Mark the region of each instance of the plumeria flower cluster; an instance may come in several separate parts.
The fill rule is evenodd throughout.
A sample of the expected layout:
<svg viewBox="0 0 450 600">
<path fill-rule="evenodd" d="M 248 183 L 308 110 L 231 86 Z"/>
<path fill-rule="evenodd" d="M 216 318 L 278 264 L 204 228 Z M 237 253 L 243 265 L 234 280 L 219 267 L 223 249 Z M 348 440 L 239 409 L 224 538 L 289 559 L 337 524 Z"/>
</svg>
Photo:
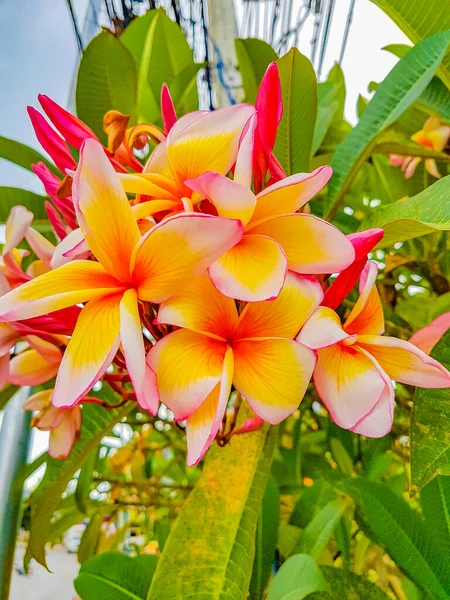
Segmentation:
<svg viewBox="0 0 450 600">
<path fill-rule="evenodd" d="M 424 124 L 423 128 L 411 136 L 411 140 L 428 149 L 437 152 L 443 152 L 448 144 L 450 136 L 450 126 L 442 123 L 438 117 L 434 116 L 428 118 Z M 422 161 L 421 157 L 403 156 L 394 154 L 390 156 L 390 164 L 394 167 L 400 167 L 404 174 L 405 179 L 411 178 L 414 174 L 418 165 Z M 437 179 L 442 178 L 438 169 L 434 158 L 426 158 L 424 164 L 426 171 Z"/>
<path fill-rule="evenodd" d="M 367 436 L 382 436 L 391 428 L 394 403 L 393 380 L 426 387 L 450 387 L 450 372 L 410 343 L 382 335 L 385 323 L 375 283 L 378 268 L 366 258 L 384 233 L 377 229 L 345 236 L 336 227 L 306 212 L 306 204 L 325 186 L 332 173 L 329 167 L 287 177 L 272 151 L 282 113 L 281 92 L 276 64 L 269 65 L 255 105 L 241 104 L 213 112 L 199 111 L 177 118 L 167 87 L 162 88 L 163 130 L 145 124 L 129 129 L 127 117 L 113 111 L 104 118 L 109 144 L 105 148 L 87 126 L 44 96 L 39 99 L 56 132 L 37 111 L 29 109 L 37 135 L 61 172 L 61 179 L 36 166 L 52 201 L 49 218 L 61 243 L 55 247 L 31 227 L 32 215 L 22 207 L 16 207 L 9 218 L 1 272 L 4 282 L 0 304 L 2 382 L 36 385 L 57 376 L 53 388 L 39 392 L 26 402 L 27 409 L 38 411 L 33 424 L 52 431 L 53 456 L 66 457 L 79 432 L 83 403 L 98 400 L 87 395 L 101 378 L 154 416 L 163 402 L 186 427 L 189 465 L 197 464 L 215 438 L 225 435 L 220 430 L 231 397 L 247 401 L 256 416 L 235 431 L 251 431 L 265 421 L 276 425 L 297 409 L 312 379 L 321 399 L 338 425 Z M 360 297 L 343 325 L 335 311 L 358 281 Z M 39 259 L 24 272 L 21 267 L 22 251 L 14 248 L 25 237 Z M 143 147 L 149 139 L 159 142 L 142 169 L 132 150 Z M 80 151 L 77 165 L 69 146 Z M 11 347 L 15 353 L 8 368 Z M 337 274 L 330 286 L 327 277 Z M 16 375 L 27 373 L 26 381 Z"/>
</svg>

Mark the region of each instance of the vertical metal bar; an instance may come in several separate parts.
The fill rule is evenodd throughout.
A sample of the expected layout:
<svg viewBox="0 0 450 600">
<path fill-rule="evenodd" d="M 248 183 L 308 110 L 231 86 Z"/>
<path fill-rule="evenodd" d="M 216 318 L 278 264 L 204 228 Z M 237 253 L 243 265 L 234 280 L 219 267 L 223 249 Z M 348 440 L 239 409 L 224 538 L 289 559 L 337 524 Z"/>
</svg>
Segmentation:
<svg viewBox="0 0 450 600">
<path fill-rule="evenodd" d="M 351 0 L 348 15 L 346 22 L 344 34 L 340 53 L 339 60 L 340 65 L 343 60 L 348 40 L 349 33 L 353 18 L 355 5 L 356 0 Z"/>
<path fill-rule="evenodd" d="M 30 436 L 30 426 L 31 412 L 23 410 L 23 403 L 30 394 L 31 388 L 25 387 L 20 389 L 9 402 L 3 414 L 3 421 L 0 433 L 0 454 L 2 465 L 0 472 L 0 599 L 5 600 L 9 599 L 9 593 L 17 533 L 21 515 L 22 501 L 22 494 L 18 493 L 12 498 L 12 487 L 19 468 L 27 462 Z"/>
</svg>

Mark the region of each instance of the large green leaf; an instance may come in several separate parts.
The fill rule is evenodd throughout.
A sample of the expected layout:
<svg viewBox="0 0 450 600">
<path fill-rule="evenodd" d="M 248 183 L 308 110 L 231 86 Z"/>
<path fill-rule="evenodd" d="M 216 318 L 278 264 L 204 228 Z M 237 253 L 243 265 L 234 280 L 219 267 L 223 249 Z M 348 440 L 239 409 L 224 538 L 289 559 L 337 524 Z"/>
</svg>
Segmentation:
<svg viewBox="0 0 450 600">
<path fill-rule="evenodd" d="M 313 518 L 304 530 L 296 549 L 296 553 L 308 553 L 314 560 L 318 559 L 328 543 L 335 529 L 348 505 L 348 501 L 339 498 L 331 501 L 324 506 Z"/>
<path fill-rule="evenodd" d="M 183 507 L 177 520 L 172 528 L 157 567 L 147 598 L 151 600 L 180 600 L 194 597 L 221 600 L 244 600 L 247 596 L 254 556 L 257 521 L 268 476 L 277 435 L 275 428 L 266 426 L 249 434 L 233 437 L 225 448 L 213 447 L 209 450 L 202 475 Z M 251 411 L 245 406 L 241 409 L 242 417 L 249 418 Z"/>
<path fill-rule="evenodd" d="M 361 511 L 365 532 L 378 544 L 385 548 L 401 570 L 430 598 L 446 600 L 450 591 L 450 556 L 443 554 L 440 548 L 436 545 L 432 534 L 424 525 L 417 513 L 413 510 L 386 485 L 368 481 L 358 480 L 347 480 L 340 483 L 339 487 L 354 499 Z"/>
<path fill-rule="evenodd" d="M 450 440 L 449 436 L 450 426 L 450 388 L 442 389 L 431 389 L 417 388 L 415 394 L 411 422 L 411 475 L 413 489 L 420 489 L 438 474 L 450 475 Z M 450 369 L 450 329 L 445 334 L 433 349 L 431 355 L 445 366 Z"/>
<path fill-rule="evenodd" d="M 3 388 L 0 392 L 0 411 L 3 410 L 11 398 L 19 388 L 19 386 L 13 385 L 7 385 L 7 386 Z"/>
<path fill-rule="evenodd" d="M 240 72 L 242 77 L 243 87 L 245 94 L 245 101 L 254 105 L 260 83 L 267 68 L 270 63 L 277 60 L 278 56 L 273 48 L 266 42 L 262 40 L 254 38 L 248 38 L 244 39 L 235 39 L 235 45 L 236 53 Z"/>
<path fill-rule="evenodd" d="M 134 558 L 118 553 L 104 553 L 90 558 L 82 563 L 79 574 L 74 582 L 75 590 L 82 600 L 97 600 L 101 599 L 116 600 L 145 600 L 157 563 L 157 557 L 150 555 L 141 555 Z"/>
<path fill-rule="evenodd" d="M 59 173 L 55 166 L 37 151 L 30 147 L 20 142 L 0 136 L 0 159 L 6 160 L 31 171 L 31 166 L 39 162 L 43 162 L 53 173 L 57 174 Z"/>
<path fill-rule="evenodd" d="M 450 193 L 450 175 L 439 180 L 415 196 L 401 202 L 396 202 L 386 206 L 373 209 L 361 225 L 361 229 L 367 229 L 373 227 L 380 227 L 385 230 L 385 235 L 379 244 L 380 248 L 390 246 L 397 242 L 401 242 L 428 234 L 438 230 L 450 230 L 450 204 L 448 200 Z"/>
<path fill-rule="evenodd" d="M 263 596 L 274 563 L 280 518 L 280 492 L 276 481 L 272 475 L 268 481 L 265 493 L 263 498 L 261 511 L 259 516 L 256 534 L 255 555 L 249 591 L 249 600 L 260 600 Z"/>
<path fill-rule="evenodd" d="M 327 219 L 334 217 L 344 197 L 360 168 L 371 154 L 380 134 L 388 127 L 393 124 L 420 95 L 428 85 L 447 51 L 450 41 L 450 31 L 444 31 L 424 40 L 411 49 L 394 67 L 378 88 L 373 98 L 368 105 L 359 122 L 338 147 L 331 163 L 334 173 L 329 184 Z"/>
<path fill-rule="evenodd" d="M 352 572 L 345 570 L 323 565 L 320 568 L 328 584 L 328 590 L 325 592 L 316 592 L 307 596 L 307 600 L 344 600 L 382 600 L 388 600 L 388 596 L 377 586 Z"/>
<path fill-rule="evenodd" d="M 103 31 L 90 42 L 83 54 L 78 72 L 76 92 L 76 103 L 78 116 L 89 125 L 104 143 L 108 140 L 103 130 L 103 119 L 106 112 L 113 109 L 130 116 L 132 121 L 136 118 L 137 79 L 134 61 L 128 49 L 111 33 Z"/>
<path fill-rule="evenodd" d="M 117 409 L 106 409 L 96 404 L 85 404 L 83 408 L 83 420 L 80 438 L 74 445 L 68 458 L 63 461 L 56 460 L 48 457 L 45 474 L 31 501 L 32 515 L 30 533 L 26 556 L 27 561 L 34 557 L 41 564 L 46 565 L 45 546 L 47 535 L 53 515 L 59 504 L 61 496 L 76 471 L 80 469 L 91 452 L 95 451 L 100 441 L 111 429 L 113 425 L 127 415 L 134 407 L 134 403 L 130 402 Z M 104 385 L 101 391 L 101 396 L 105 399 L 111 399 L 116 402 L 120 397 L 113 393 L 108 386 Z"/>
<path fill-rule="evenodd" d="M 436 477 L 422 489 L 420 496 L 422 509 L 422 515 L 428 528 L 433 531 L 436 538 L 436 542 L 445 554 L 450 555 L 450 477 L 440 475 Z"/>
<path fill-rule="evenodd" d="M 4 186 L 0 186 L 0 223 L 5 223 L 12 208 L 17 205 L 22 205 L 29 209 L 34 214 L 35 218 L 34 224 L 37 221 L 48 221 L 44 204 L 46 197 L 40 195 L 30 191 L 18 188 Z"/>
<path fill-rule="evenodd" d="M 271 584 L 268 593 L 267 600 L 301 600 L 307 597 L 310 593 L 328 589 L 327 582 L 319 567 L 316 565 L 311 557 L 305 554 L 298 554 L 289 558 L 281 567 Z"/>
<path fill-rule="evenodd" d="M 448 3 L 444 0 L 414 0 L 414 3 L 409 0 L 370 0 L 375 4 L 381 8 L 403 31 L 414 44 L 435 33 L 450 29 L 450 12 L 448 9 Z M 450 56 L 446 56 L 439 68 L 437 72 L 446 85 L 450 88 Z"/>
<path fill-rule="evenodd" d="M 315 73 L 310 61 L 295 48 L 291 48 L 287 54 L 276 61 L 279 69 L 282 93 L 283 111 L 283 116 L 279 126 L 275 147 L 275 154 L 288 175 L 296 173 L 309 171 L 309 166 L 315 126 L 317 109 L 317 83 Z"/>
<path fill-rule="evenodd" d="M 132 54 L 137 68 L 138 77 L 137 90 L 137 113 L 139 121 L 160 122 L 160 96 L 162 84 L 166 83 L 172 90 L 172 82 L 189 68 L 194 69 L 193 54 L 180 27 L 168 17 L 162 8 L 150 12 L 134 21 L 130 26 L 130 31 L 124 33 L 121 39 Z M 191 81 L 194 74 L 193 72 L 188 80 Z"/>
</svg>

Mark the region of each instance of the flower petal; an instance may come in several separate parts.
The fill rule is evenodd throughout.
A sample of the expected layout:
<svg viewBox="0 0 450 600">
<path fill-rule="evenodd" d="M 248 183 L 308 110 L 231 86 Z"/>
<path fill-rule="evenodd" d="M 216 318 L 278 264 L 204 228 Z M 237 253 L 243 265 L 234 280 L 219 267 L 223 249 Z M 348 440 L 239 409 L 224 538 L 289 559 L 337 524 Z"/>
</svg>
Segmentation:
<svg viewBox="0 0 450 600">
<path fill-rule="evenodd" d="M 142 327 L 139 315 L 138 306 L 137 295 L 135 290 L 129 290 L 125 292 L 120 304 L 120 335 L 122 347 L 127 367 L 139 405 L 144 409 L 155 415 L 159 406 L 159 397 L 156 382 L 156 376 L 154 372 L 146 362 L 145 349 L 143 340 Z"/>
<path fill-rule="evenodd" d="M 318 350 L 318 359 L 314 374 L 314 381 L 316 389 L 321 399 L 328 410 L 334 422 L 341 427 L 348 429 L 352 428 L 364 417 L 369 414 L 380 399 L 385 387 L 385 375 L 381 375 L 379 367 L 367 353 L 355 346 L 346 346 L 342 344 L 336 344 L 329 347 Z"/>
<path fill-rule="evenodd" d="M 51 267 L 55 269 L 77 258 L 85 258 L 90 254 L 90 250 L 81 230 L 78 228 L 69 233 L 55 248 L 51 261 Z"/>
<path fill-rule="evenodd" d="M 21 242 L 28 230 L 34 217 L 33 213 L 20 204 L 12 208 L 9 216 L 6 222 L 5 231 L 5 243 L 3 249 L 3 254 L 5 254 L 13 249 Z"/>
<path fill-rule="evenodd" d="M 395 338 L 386 336 L 365 335 L 358 337 L 358 343 L 372 355 L 389 376 L 393 380 L 410 385 L 426 388 L 441 388 L 450 387 L 450 372 L 437 361 L 427 355 L 409 342 Z"/>
<path fill-rule="evenodd" d="M 311 277 L 303 276 L 289 271 L 285 283 L 279 295 L 276 299 L 269 301 L 250 303 L 244 308 L 234 333 L 235 339 L 249 338 L 276 337 L 292 339 L 296 336 L 302 326 L 321 302 L 323 295 L 321 286 L 317 280 Z"/>
<path fill-rule="evenodd" d="M 395 392 L 391 382 L 387 377 L 384 389 L 377 403 L 370 413 L 361 419 L 356 425 L 351 428 L 351 431 L 367 437 L 376 438 L 384 436 L 391 430 L 393 421 L 394 411 L 394 402 Z"/>
<path fill-rule="evenodd" d="M 104 267 L 98 263 L 91 261 L 75 261 L 62 266 L 22 285 L 14 289 L 0 298 L 0 318 L 4 321 L 14 321 L 38 316 L 112 293 L 120 288 L 120 284 L 105 271 Z"/>
<path fill-rule="evenodd" d="M 226 339 L 231 336 L 238 318 L 235 302 L 231 299 L 222 295 L 213 285 L 210 279 L 206 274 L 197 277 L 180 293 L 173 296 L 167 301 L 160 305 L 157 319 L 157 323 L 165 323 L 190 329 L 198 333 L 216 336 Z"/>
<path fill-rule="evenodd" d="M 116 294 L 96 300 L 90 301 L 81 312 L 72 336 L 66 349 L 59 370 L 52 399 L 53 405 L 59 408 L 64 407 L 71 407 L 81 400 L 104 373 L 116 354 L 119 344 L 119 336 L 120 320 L 119 307 L 122 296 L 121 294 Z"/>
<path fill-rule="evenodd" d="M 333 310 L 327 307 L 320 306 L 312 315 L 305 324 L 297 338 L 299 342 L 312 349 L 318 349 L 330 346 L 350 337 L 347 333 L 343 331 L 340 318 Z"/>
<path fill-rule="evenodd" d="M 59 426 L 50 430 L 49 443 L 49 455 L 53 458 L 59 460 L 64 460 L 70 453 L 74 443 L 78 438 L 81 425 L 81 411 L 79 407 L 74 407 L 74 409 L 66 411 Z"/>
<path fill-rule="evenodd" d="M 234 172 L 234 181 L 249 188 L 251 187 L 253 166 L 252 166 L 255 136 L 255 133 L 257 118 L 256 114 L 254 114 L 247 123 L 240 142 Z"/>
<path fill-rule="evenodd" d="M 55 246 L 41 234 L 36 230 L 30 227 L 29 227 L 25 235 L 27 241 L 34 253 L 48 266 L 50 265 L 53 254 L 55 250 Z"/>
<path fill-rule="evenodd" d="M 409 342 L 413 344 L 428 355 L 435 345 L 444 334 L 450 327 L 450 311 L 437 317 L 427 326 L 419 330 L 410 338 Z"/>
<path fill-rule="evenodd" d="M 344 324 L 343 329 L 349 334 L 359 334 L 363 335 L 367 334 L 380 335 L 384 332 L 384 318 L 382 306 L 376 285 L 376 278 L 378 274 L 378 265 L 371 260 L 367 265 L 362 273 L 359 287 L 360 295 L 358 299 Z"/>
<path fill-rule="evenodd" d="M 31 106 L 27 106 L 27 111 L 37 138 L 40 144 L 44 149 L 50 155 L 58 169 L 63 173 L 68 169 L 74 169 L 76 164 L 67 145 L 60 135 L 49 125 L 43 115 Z"/>
<path fill-rule="evenodd" d="M 246 124 L 255 111 L 254 107 L 246 104 L 239 104 L 203 114 L 197 119 L 181 130 L 181 118 L 172 129 L 167 139 L 166 151 L 171 170 L 176 180 L 183 182 L 187 179 L 193 179 L 208 171 L 213 171 L 225 175 L 236 161 L 241 135 Z"/>
<path fill-rule="evenodd" d="M 0 322 L 0 356 L 2 356 L 9 353 L 10 350 L 14 345 L 16 341 L 20 334 L 12 327 L 8 323 L 4 323 Z"/>
<path fill-rule="evenodd" d="M 274 240 L 262 235 L 244 235 L 241 241 L 221 256 L 209 269 L 210 276 L 214 284 L 221 293 L 227 296 L 249 302 L 259 301 L 277 297 L 284 283 L 287 269 L 287 260 L 280 245 Z"/>
<path fill-rule="evenodd" d="M 347 239 L 351 242 L 355 250 L 355 259 L 353 263 L 339 274 L 325 292 L 323 305 L 335 310 L 347 296 L 353 288 L 356 282 L 367 262 L 367 255 L 378 243 L 383 238 L 384 230 L 377 228 L 372 229 L 347 235 Z"/>
<path fill-rule="evenodd" d="M 236 387 L 247 400 L 250 406 L 257 416 L 273 424 L 277 424 L 297 409 L 305 393 L 313 371 L 316 359 L 312 351 L 295 341 L 282 339 L 243 340 L 234 343 L 233 348 L 235 360 L 235 372 L 233 382 Z"/>
<path fill-rule="evenodd" d="M 179 189 L 172 179 L 156 173 L 145 173 L 135 174 L 126 173 L 122 174 L 117 174 L 124 188 L 125 192 L 150 196 L 154 198 L 176 201 L 179 195 Z"/>
<path fill-rule="evenodd" d="M 177 120 L 177 117 L 174 105 L 168 86 L 164 82 L 161 88 L 161 97 L 160 99 L 161 111 L 165 132 L 167 134 L 168 134 Z"/>
<path fill-rule="evenodd" d="M 140 233 L 125 193 L 119 179 L 105 154 L 101 145 L 93 139 L 87 139 L 83 144 L 80 154 L 80 162 L 75 174 L 73 185 L 73 197 L 81 230 L 91 251 L 108 272 L 123 281 L 129 281 L 130 269 L 130 261 L 133 250 L 140 238 Z"/>
<path fill-rule="evenodd" d="M 33 349 L 22 352 L 10 360 L 10 371 L 8 381 L 13 384 L 21 386 L 30 386 L 39 385 L 53 378 L 58 373 L 59 363 L 50 362 Z"/>
<path fill-rule="evenodd" d="M 138 296 L 141 300 L 159 303 L 164 301 L 181 290 L 191 281 L 194 276 L 202 273 L 221 255 L 239 242 L 243 234 L 242 224 L 238 221 L 200 214 L 184 214 L 169 218 L 154 227 L 141 239 L 132 262 L 134 263 L 133 280 L 138 286 Z"/>
<path fill-rule="evenodd" d="M 198 463 L 214 440 L 226 410 L 232 384 L 234 361 L 232 349 L 229 347 L 225 355 L 220 383 L 218 383 L 204 401 L 197 409 L 186 421 L 187 457 L 187 465 L 192 466 Z"/>
<path fill-rule="evenodd" d="M 39 94 L 38 99 L 47 116 L 68 143 L 75 148 L 79 149 L 83 141 L 88 138 L 98 139 L 94 132 L 82 121 L 64 109 L 48 96 Z"/>
<path fill-rule="evenodd" d="M 296 212 L 322 189 L 332 175 L 332 169 L 328 166 L 323 166 L 310 173 L 302 173 L 289 176 L 270 186 L 258 194 L 256 206 L 250 225 L 272 217 Z"/>
<path fill-rule="evenodd" d="M 216 208 L 219 216 L 234 219 L 239 219 L 245 227 L 252 216 L 256 203 L 256 198 L 249 188 L 217 173 L 207 172 L 194 179 L 189 179 L 185 181 L 186 185 L 196 192 L 200 194 L 203 198 L 207 198 Z"/>
<path fill-rule="evenodd" d="M 147 364 L 156 372 L 160 399 L 174 413 L 176 420 L 183 420 L 190 416 L 204 401 L 221 379 L 222 375 L 224 357 L 227 349 L 227 344 L 188 330 L 181 329 L 170 334 L 159 341 L 150 351 L 147 356 Z"/>
<path fill-rule="evenodd" d="M 332 273 L 346 268 L 354 259 L 355 253 L 352 245 L 340 231 L 332 225 L 311 215 L 303 214 L 290 214 L 276 217 L 258 225 L 251 229 L 252 234 L 265 235 L 274 239 L 280 243 L 288 259 L 289 268 L 299 273 L 312 274 Z"/>
</svg>

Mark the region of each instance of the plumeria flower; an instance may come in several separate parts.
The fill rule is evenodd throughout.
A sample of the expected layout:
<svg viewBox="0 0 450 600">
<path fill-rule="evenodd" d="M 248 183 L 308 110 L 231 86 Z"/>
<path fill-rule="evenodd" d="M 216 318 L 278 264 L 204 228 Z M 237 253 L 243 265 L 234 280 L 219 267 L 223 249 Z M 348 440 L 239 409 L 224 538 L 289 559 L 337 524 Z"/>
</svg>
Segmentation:
<svg viewBox="0 0 450 600">
<path fill-rule="evenodd" d="M 52 401 L 56 407 L 71 407 L 82 399 L 85 394 L 101 377 L 121 346 L 138 401 L 143 408 L 155 413 L 159 404 L 154 374 L 145 363 L 144 346 L 137 300 L 154 303 L 163 302 L 186 286 L 193 276 L 203 272 L 211 263 L 242 238 L 242 225 L 237 221 L 204 215 L 182 215 L 171 218 L 156 226 L 142 237 L 125 193 L 119 179 L 99 143 L 88 138 L 81 149 L 79 165 L 75 174 L 73 190 L 74 203 L 80 228 L 89 248 L 98 262 L 82 260 L 70 262 L 17 288 L 0 298 L 0 321 L 8 322 L 31 318 L 87 301 L 79 316 L 59 369 Z"/>
<path fill-rule="evenodd" d="M 222 295 L 212 284 L 207 275 L 199 277 L 181 293 L 161 305 L 156 322 L 174 325 L 182 328 L 161 339 L 148 353 L 147 362 L 156 373 L 161 401 L 173 411 L 177 421 L 186 420 L 189 465 L 197 464 L 214 439 L 225 412 L 232 383 L 246 399 L 257 416 L 273 424 L 279 423 L 297 408 L 307 388 L 316 361 L 314 353 L 293 339 L 324 296 L 320 284 L 313 278 L 290 273 L 281 293 L 276 300 L 256 303 L 248 303 L 239 316 L 234 301 Z"/>
<path fill-rule="evenodd" d="M 422 129 L 411 136 L 411 140 L 424 147 L 437 152 L 442 152 L 447 145 L 450 137 L 450 126 L 442 124 L 438 117 L 429 117 L 426 121 Z M 418 165 L 421 161 L 421 157 L 417 157 L 394 155 L 390 155 L 390 164 L 395 167 L 400 166 L 405 175 L 406 179 L 412 177 Z M 425 168 L 432 176 L 439 179 L 441 175 L 437 168 L 435 160 L 427 158 L 424 162 Z"/>
<path fill-rule="evenodd" d="M 77 441 L 80 433 L 82 417 L 81 409 L 78 404 L 72 408 L 57 408 L 53 406 L 51 401 L 53 389 L 38 392 L 29 397 L 23 405 L 23 409 L 36 412 L 31 421 L 31 426 L 43 431 L 50 431 L 48 451 L 51 457 L 60 460 L 67 458 L 75 441 Z"/>
<path fill-rule="evenodd" d="M 305 325 L 297 338 L 301 343 L 317 351 L 318 358 L 314 373 L 314 381 L 317 392 L 336 423 L 341 427 L 369 437 L 381 437 L 391 430 L 394 405 L 394 390 L 391 380 L 419 387 L 441 388 L 450 386 L 450 373 L 441 365 L 409 342 L 382 335 L 384 331 L 384 318 L 380 300 L 375 284 L 378 269 L 376 263 L 370 261 L 361 275 L 359 291 L 360 296 L 343 325 L 338 315 L 329 307 L 319 307 Z"/>
<path fill-rule="evenodd" d="M 411 337 L 409 341 L 427 354 L 430 354 L 433 348 L 450 327 L 450 311 L 437 317 L 427 326 L 419 330 Z"/>
<path fill-rule="evenodd" d="M 208 171 L 215 171 L 223 175 L 227 174 L 236 162 L 238 157 L 238 152 L 249 126 L 249 122 L 255 111 L 253 106 L 241 104 L 211 112 L 205 111 L 192 112 L 182 117 L 172 125 L 166 140 L 156 147 L 145 166 L 142 174 L 123 174 L 121 178 L 125 191 L 148 196 L 152 198 L 141 207 L 142 214 L 151 215 L 166 210 L 169 214 L 193 210 L 192 196 L 193 192 L 184 182 L 188 179 L 193 179 Z M 248 154 L 246 168 L 251 176 L 251 160 Z"/>
<path fill-rule="evenodd" d="M 283 286 L 287 268 L 301 274 L 329 274 L 346 268 L 354 261 L 355 252 L 352 244 L 336 227 L 312 215 L 298 212 L 328 181 L 332 172 L 331 167 L 323 166 L 310 173 L 293 175 L 274 184 L 255 196 L 248 186 L 215 173 L 205 173 L 196 179 L 187 180 L 186 184 L 213 204 L 220 216 L 239 219 L 245 228 L 244 238 L 210 267 L 209 274 L 214 284 L 224 295 L 246 301 L 258 301 L 276 297 Z"/>
</svg>

